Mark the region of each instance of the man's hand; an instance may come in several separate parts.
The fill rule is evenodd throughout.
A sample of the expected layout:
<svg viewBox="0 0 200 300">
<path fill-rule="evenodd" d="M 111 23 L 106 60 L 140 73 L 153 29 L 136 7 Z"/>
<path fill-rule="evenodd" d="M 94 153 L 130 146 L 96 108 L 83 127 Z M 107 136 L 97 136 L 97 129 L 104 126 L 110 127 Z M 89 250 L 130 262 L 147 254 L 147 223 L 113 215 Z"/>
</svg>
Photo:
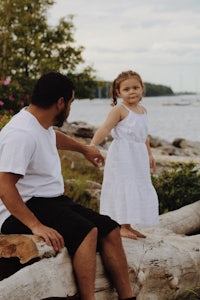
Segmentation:
<svg viewBox="0 0 200 300">
<path fill-rule="evenodd" d="M 1 199 L 8 210 L 8 211 L 31 230 L 33 234 L 42 237 L 48 245 L 53 247 L 56 251 L 60 251 L 64 246 L 64 241 L 62 236 L 54 229 L 46 226 L 41 223 L 33 213 L 25 204 L 22 199 L 16 187 L 16 183 L 21 177 L 21 175 L 5 172 L 0 172 L 0 195 Z"/>
<path fill-rule="evenodd" d="M 86 148 L 83 154 L 87 160 L 91 162 L 94 166 L 99 167 L 103 166 L 104 164 L 104 158 L 97 147 L 94 145 L 89 145 L 91 146 L 86 146 Z"/>
<path fill-rule="evenodd" d="M 62 236 L 56 230 L 40 223 L 31 228 L 33 234 L 41 237 L 45 240 L 46 244 L 53 247 L 55 251 L 59 251 L 60 252 L 64 246 L 64 240 Z"/>
</svg>

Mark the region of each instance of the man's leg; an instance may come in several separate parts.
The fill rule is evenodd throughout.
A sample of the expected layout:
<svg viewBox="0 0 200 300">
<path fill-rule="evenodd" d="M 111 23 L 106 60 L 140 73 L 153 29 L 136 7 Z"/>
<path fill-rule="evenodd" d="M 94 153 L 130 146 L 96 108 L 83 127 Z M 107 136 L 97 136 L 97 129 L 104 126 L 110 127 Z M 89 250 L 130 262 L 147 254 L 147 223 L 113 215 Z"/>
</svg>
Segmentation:
<svg viewBox="0 0 200 300">
<path fill-rule="evenodd" d="M 78 283 L 81 300 L 93 300 L 95 299 L 94 294 L 94 288 L 96 269 L 96 257 L 97 235 L 97 228 L 93 228 L 89 233 L 84 239 L 78 248 L 74 255 L 73 260 L 73 265 L 76 276 L 77 281 Z"/>
<path fill-rule="evenodd" d="M 113 281 L 114 285 L 117 290 L 120 299 L 126 299 L 131 298 L 134 296 L 130 282 L 127 262 L 120 235 L 120 228 L 116 228 L 107 235 L 106 237 L 102 238 L 102 251 L 101 253 L 103 261 L 104 261 L 105 267 L 110 274 Z"/>
</svg>

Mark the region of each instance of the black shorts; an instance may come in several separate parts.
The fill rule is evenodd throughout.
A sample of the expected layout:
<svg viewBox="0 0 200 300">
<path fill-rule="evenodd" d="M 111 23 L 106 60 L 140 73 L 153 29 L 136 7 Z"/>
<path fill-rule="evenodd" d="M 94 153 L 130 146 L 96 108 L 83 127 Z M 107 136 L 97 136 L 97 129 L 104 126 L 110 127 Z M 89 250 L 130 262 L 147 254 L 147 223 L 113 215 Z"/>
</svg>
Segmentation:
<svg viewBox="0 0 200 300">
<path fill-rule="evenodd" d="M 101 250 L 100 249 L 101 243 L 101 238 L 109 234 L 111 231 L 120 226 L 120 225 L 109 217 L 98 213 L 92 210 L 80 205 L 74 203 L 71 199 L 64 195 L 58 197 L 52 198 L 48 198 L 34 197 L 27 201 L 26 204 L 32 212 L 36 215 L 40 222 L 47 226 L 51 227 L 55 229 L 63 236 L 65 243 L 66 248 L 67 248 L 70 255 L 74 254 L 83 240 L 92 228 L 96 227 L 98 230 L 98 243 L 97 251 Z M 1 231 L 4 234 L 31 234 L 31 230 L 13 216 L 9 216 L 5 221 L 2 226 Z"/>
</svg>

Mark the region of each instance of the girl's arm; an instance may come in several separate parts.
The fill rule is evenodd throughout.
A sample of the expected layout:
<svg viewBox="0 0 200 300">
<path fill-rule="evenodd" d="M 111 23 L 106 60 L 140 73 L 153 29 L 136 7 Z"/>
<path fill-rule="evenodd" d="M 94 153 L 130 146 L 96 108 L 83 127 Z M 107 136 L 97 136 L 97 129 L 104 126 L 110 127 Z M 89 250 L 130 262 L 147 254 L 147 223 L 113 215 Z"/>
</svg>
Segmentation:
<svg viewBox="0 0 200 300">
<path fill-rule="evenodd" d="M 149 156 L 150 166 L 150 167 L 155 173 L 156 167 L 156 163 L 154 158 L 152 154 L 151 148 L 150 146 L 149 137 L 147 137 L 145 144 L 146 142 L 146 144 Z"/>
<path fill-rule="evenodd" d="M 121 116 L 120 107 L 121 106 L 117 105 L 110 111 L 105 121 L 101 127 L 97 130 L 92 139 L 90 145 L 94 145 L 96 146 L 100 144 L 108 135 L 112 129 L 113 128 L 115 127 L 117 123 L 121 120 Z"/>
<path fill-rule="evenodd" d="M 96 166 L 97 167 L 102 164 L 104 163 L 104 159 L 100 152 L 96 147 L 92 147 L 88 145 L 83 144 L 69 136 L 59 131 L 55 130 L 56 136 L 56 143 L 57 149 L 62 150 L 68 150 L 78 152 L 84 155 L 86 159 Z"/>
</svg>

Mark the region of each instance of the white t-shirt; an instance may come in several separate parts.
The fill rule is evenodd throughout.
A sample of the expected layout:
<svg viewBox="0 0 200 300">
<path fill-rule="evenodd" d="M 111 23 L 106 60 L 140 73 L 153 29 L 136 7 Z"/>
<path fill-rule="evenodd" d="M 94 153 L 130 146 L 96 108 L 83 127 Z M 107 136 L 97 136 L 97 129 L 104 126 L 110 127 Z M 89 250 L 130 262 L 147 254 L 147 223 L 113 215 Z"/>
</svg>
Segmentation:
<svg viewBox="0 0 200 300">
<path fill-rule="evenodd" d="M 42 127 L 36 118 L 30 113 L 24 109 L 23 109 L 11 119 L 11 120 L 0 132 L 0 172 L 9 172 L 22 175 L 23 176 L 16 184 L 18 190 L 24 202 L 25 202 L 34 196 L 39 197 L 51 197 L 58 196 L 64 193 L 64 185 L 61 170 L 60 158 L 56 146 L 56 137 L 54 129 L 50 126 L 47 130 Z M 5 220 L 10 214 L 0 199 L 0 228 Z"/>
</svg>

